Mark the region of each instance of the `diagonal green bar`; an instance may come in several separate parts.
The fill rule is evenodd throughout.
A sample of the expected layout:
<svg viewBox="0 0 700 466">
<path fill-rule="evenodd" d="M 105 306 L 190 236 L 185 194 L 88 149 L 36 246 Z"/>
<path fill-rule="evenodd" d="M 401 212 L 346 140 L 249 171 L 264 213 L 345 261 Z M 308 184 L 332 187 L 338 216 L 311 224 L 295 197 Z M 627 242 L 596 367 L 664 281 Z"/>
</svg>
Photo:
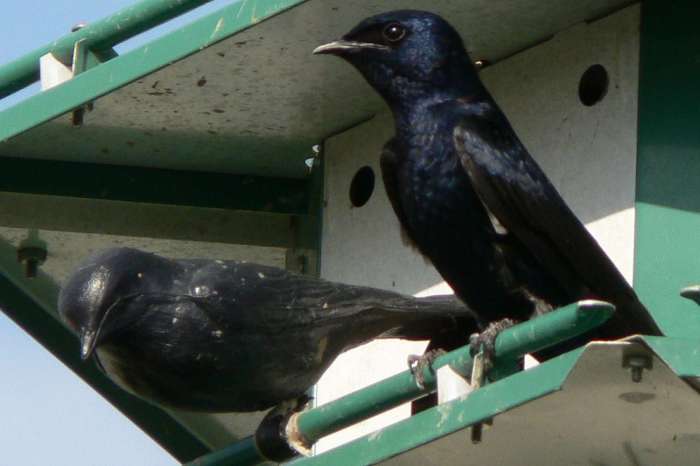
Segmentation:
<svg viewBox="0 0 700 466">
<path fill-rule="evenodd" d="M 320 455 L 300 459 L 291 463 L 297 466 L 326 465 L 367 465 L 388 459 L 398 454 L 420 446 L 521 405 L 529 401 L 542 397 L 560 388 L 584 349 L 580 348 L 526 371 L 520 372 L 510 377 L 484 387 L 464 397 L 445 403 Z"/>
<path fill-rule="evenodd" d="M 162 37 L 93 68 L 60 85 L 40 93 L 0 113 L 0 142 L 67 112 L 189 55 L 298 4 L 306 0 L 241 0 Z"/>
<path fill-rule="evenodd" d="M 427 368 L 423 372 L 424 388 L 417 387 L 413 374 L 406 371 L 369 386 L 336 400 L 293 416 L 287 429 L 291 428 L 304 444 L 311 445 L 321 438 L 356 423 L 433 391 L 437 383 L 436 372 Z M 589 300 L 573 304 L 538 317 L 505 330 L 498 335 L 496 342 L 496 366 L 528 353 L 543 349 L 584 333 L 606 322 L 613 315 L 614 307 L 606 302 Z M 265 460 L 253 440 L 249 438 L 222 450 L 198 459 L 189 466 L 253 465 Z M 469 347 L 465 346 L 436 359 L 432 366 L 435 370 L 447 364 L 460 373 L 467 374 L 471 368 L 472 360 Z M 329 464 L 347 464 L 343 463 L 324 463 Z"/>
<path fill-rule="evenodd" d="M 700 190 L 697 183 L 700 169 L 700 61 L 698 53 L 700 46 L 697 19 L 700 15 L 700 3 L 696 0 L 646 0 L 641 3 L 641 20 L 637 164 L 636 171 L 634 284 L 640 298 L 653 313 L 663 332 L 667 336 L 694 339 L 700 331 L 700 313 L 695 303 L 678 297 L 681 289 L 700 281 L 698 232 L 700 228 Z"/>
<path fill-rule="evenodd" d="M 90 24 L 75 32 L 66 35 L 15 60 L 0 67 L 0 99 L 39 80 L 39 60 L 41 56 L 51 53 L 64 62 L 69 62 L 73 51 L 74 44 L 81 40 L 85 40 L 85 47 L 96 50 L 104 50 L 162 23 L 211 1 L 212 0 L 146 0 L 125 8 L 110 16 L 97 22 Z"/>
</svg>

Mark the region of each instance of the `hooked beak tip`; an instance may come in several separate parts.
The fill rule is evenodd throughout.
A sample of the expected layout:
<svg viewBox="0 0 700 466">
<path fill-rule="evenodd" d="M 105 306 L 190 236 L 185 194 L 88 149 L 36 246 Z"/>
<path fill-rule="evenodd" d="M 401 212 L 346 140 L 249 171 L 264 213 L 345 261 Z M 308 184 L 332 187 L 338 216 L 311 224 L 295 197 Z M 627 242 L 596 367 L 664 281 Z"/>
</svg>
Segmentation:
<svg viewBox="0 0 700 466">
<path fill-rule="evenodd" d="M 331 54 L 338 53 L 342 48 L 340 41 L 335 41 L 325 44 L 321 45 L 315 48 L 311 53 L 315 55 L 322 54 Z"/>
<path fill-rule="evenodd" d="M 81 352 L 81 359 L 84 361 L 88 359 L 92 354 L 94 350 L 96 341 L 96 332 L 89 330 L 84 330 L 81 334 L 80 338 Z"/>
</svg>

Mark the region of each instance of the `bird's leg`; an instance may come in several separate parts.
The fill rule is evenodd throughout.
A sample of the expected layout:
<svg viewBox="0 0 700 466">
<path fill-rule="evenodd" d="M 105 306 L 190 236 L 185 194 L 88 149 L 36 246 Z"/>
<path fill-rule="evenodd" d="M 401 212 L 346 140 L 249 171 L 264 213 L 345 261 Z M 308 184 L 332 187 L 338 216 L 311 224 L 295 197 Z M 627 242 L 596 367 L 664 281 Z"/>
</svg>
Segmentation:
<svg viewBox="0 0 700 466">
<path fill-rule="evenodd" d="M 291 459 L 298 454 L 309 455 L 311 446 L 295 428 L 295 416 L 306 408 L 311 399 L 308 395 L 303 395 L 298 398 L 283 402 L 268 412 L 256 430 L 255 436 L 256 445 L 264 457 L 272 461 L 281 462 Z"/>
<path fill-rule="evenodd" d="M 425 382 L 423 373 L 426 367 L 433 373 L 432 363 L 440 356 L 447 354 L 444 350 L 437 348 L 426 352 L 422 356 L 414 355 L 409 355 L 407 359 L 409 370 L 414 377 L 417 385 L 420 389 L 425 389 Z"/>
</svg>

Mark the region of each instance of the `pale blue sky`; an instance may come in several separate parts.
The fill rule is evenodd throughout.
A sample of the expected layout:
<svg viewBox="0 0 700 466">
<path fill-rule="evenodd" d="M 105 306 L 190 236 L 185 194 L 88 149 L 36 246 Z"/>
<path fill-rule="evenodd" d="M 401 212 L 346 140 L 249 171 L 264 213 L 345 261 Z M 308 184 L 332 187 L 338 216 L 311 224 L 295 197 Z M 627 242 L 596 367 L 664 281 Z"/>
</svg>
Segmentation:
<svg viewBox="0 0 700 466">
<path fill-rule="evenodd" d="M 163 466 L 177 464 L 173 458 L 5 316 L 0 312 L 0 409 L 2 416 L 0 423 L 0 463 L 19 466 L 142 466 Z M 94 21 L 136 2 L 132 0 L 10 0 L 3 3 L 3 13 L 0 17 L 0 63 L 5 63 L 51 41 L 67 32 L 76 23 Z M 129 41 L 116 49 L 121 52 L 146 41 L 197 17 L 215 10 L 235 0 L 214 0 L 209 4 L 161 27 Z M 35 87 L 0 101 L 0 109 L 12 105 L 36 91 Z"/>
</svg>

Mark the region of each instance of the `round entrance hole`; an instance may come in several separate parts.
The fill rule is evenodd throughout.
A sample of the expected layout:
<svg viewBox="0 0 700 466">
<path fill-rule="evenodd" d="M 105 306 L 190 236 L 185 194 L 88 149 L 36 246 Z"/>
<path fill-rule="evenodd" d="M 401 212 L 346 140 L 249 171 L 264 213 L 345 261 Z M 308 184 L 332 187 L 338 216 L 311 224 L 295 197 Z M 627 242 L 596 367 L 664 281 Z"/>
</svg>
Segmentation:
<svg viewBox="0 0 700 466">
<path fill-rule="evenodd" d="M 360 207 L 366 204 L 373 194 L 375 183 L 375 175 L 373 169 L 368 166 L 362 166 L 356 173 L 351 181 L 349 194 L 351 203 L 355 207 Z"/>
<path fill-rule="evenodd" d="M 605 96 L 608 90 L 609 80 L 607 71 L 601 64 L 596 64 L 589 67 L 583 74 L 580 80 L 578 93 L 580 100 L 585 106 L 592 106 L 601 101 Z"/>
</svg>

